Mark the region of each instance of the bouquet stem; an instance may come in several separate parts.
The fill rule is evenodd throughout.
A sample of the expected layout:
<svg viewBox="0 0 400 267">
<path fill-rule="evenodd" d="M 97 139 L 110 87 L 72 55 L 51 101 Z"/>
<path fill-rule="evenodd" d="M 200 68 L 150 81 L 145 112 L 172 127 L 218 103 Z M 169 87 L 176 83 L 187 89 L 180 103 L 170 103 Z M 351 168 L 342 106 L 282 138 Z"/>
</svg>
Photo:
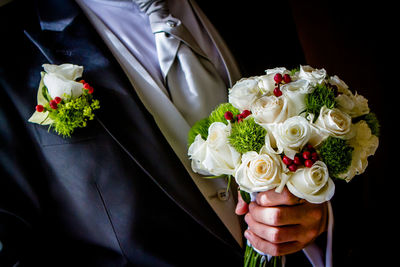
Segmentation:
<svg viewBox="0 0 400 267">
<path fill-rule="evenodd" d="M 282 265 L 282 257 L 280 256 L 275 256 L 271 257 L 269 261 L 267 257 L 256 252 L 251 246 L 247 245 L 246 246 L 246 247 L 244 259 L 244 267 L 281 267 Z"/>
</svg>

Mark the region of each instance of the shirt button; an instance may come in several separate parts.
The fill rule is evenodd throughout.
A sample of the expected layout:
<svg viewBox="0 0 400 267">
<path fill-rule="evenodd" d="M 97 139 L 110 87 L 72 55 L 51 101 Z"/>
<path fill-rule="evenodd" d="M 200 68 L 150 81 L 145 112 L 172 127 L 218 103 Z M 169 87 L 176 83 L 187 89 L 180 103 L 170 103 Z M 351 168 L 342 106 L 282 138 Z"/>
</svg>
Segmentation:
<svg viewBox="0 0 400 267">
<path fill-rule="evenodd" d="M 222 201 L 226 201 L 228 200 L 230 196 L 229 191 L 228 191 L 225 189 L 219 189 L 217 192 L 217 194 L 218 198 Z"/>
</svg>

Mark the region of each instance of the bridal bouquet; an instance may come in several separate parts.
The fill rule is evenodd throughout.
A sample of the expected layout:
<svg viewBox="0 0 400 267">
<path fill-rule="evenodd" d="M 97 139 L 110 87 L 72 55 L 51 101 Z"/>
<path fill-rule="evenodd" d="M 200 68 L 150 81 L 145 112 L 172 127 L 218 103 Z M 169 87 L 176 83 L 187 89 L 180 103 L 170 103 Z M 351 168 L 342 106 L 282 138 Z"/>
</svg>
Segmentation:
<svg viewBox="0 0 400 267">
<path fill-rule="evenodd" d="M 336 76 L 328 76 L 324 69 L 315 69 L 309 66 L 301 66 L 297 69 L 289 70 L 282 68 L 268 69 L 265 75 L 241 79 L 229 90 L 229 102 L 221 104 L 206 118 L 199 121 L 191 128 L 188 138 L 189 147 L 188 152 L 194 172 L 210 177 L 234 177 L 244 200 L 249 202 L 252 194 L 273 189 L 279 193 L 286 186 L 293 195 L 313 203 L 320 203 L 330 200 L 334 194 L 335 187 L 333 179 L 341 179 L 349 182 L 354 176 L 364 172 L 368 163 L 368 157 L 375 154 L 378 145 L 379 123 L 374 113 L 370 112 L 367 99 L 357 93 L 353 93 L 343 81 Z M 264 256 L 248 243 L 245 255 L 245 266 L 264 266 L 267 262 Z M 279 257 L 273 257 L 272 262 L 279 263 Z"/>
</svg>

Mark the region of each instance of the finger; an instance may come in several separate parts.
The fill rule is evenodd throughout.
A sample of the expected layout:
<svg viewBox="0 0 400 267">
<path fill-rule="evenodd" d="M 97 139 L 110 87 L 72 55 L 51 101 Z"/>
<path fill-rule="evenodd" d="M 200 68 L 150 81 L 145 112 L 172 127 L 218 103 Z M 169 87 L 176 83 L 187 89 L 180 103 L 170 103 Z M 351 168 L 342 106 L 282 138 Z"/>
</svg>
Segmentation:
<svg viewBox="0 0 400 267">
<path fill-rule="evenodd" d="M 255 234 L 261 238 L 267 241 L 275 244 L 291 242 L 296 241 L 301 241 L 302 229 L 300 225 L 284 226 L 279 227 L 273 226 L 269 226 L 258 222 L 253 219 L 250 213 L 245 216 L 245 220 L 250 230 Z"/>
<path fill-rule="evenodd" d="M 242 198 L 240 193 L 238 193 L 238 202 L 236 207 L 235 212 L 237 215 L 243 215 L 247 213 L 248 211 L 248 205 Z"/>
<path fill-rule="evenodd" d="M 256 199 L 257 204 L 261 206 L 270 206 L 291 205 L 297 205 L 305 202 L 305 200 L 297 197 L 292 194 L 285 186 L 281 193 L 276 193 L 274 189 L 263 192 L 258 193 Z"/>
<path fill-rule="evenodd" d="M 254 220 L 260 223 L 265 224 L 271 226 L 279 226 L 288 225 L 301 224 L 304 217 L 305 212 L 304 210 L 305 204 L 294 206 L 287 206 L 269 207 L 261 206 L 254 202 L 249 204 L 249 210 Z"/>
<path fill-rule="evenodd" d="M 256 249 L 272 256 L 279 256 L 294 253 L 302 249 L 304 245 L 300 243 L 295 241 L 296 242 L 278 243 L 272 243 L 259 237 L 250 230 L 246 230 L 245 232 L 245 236 L 246 238 Z"/>
</svg>

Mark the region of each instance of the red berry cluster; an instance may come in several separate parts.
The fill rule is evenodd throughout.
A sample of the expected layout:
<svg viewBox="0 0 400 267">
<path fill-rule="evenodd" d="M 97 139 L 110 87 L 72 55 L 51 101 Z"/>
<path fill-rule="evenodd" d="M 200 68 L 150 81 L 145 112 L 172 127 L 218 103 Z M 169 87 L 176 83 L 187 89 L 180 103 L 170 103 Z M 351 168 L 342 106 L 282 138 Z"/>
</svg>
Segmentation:
<svg viewBox="0 0 400 267">
<path fill-rule="evenodd" d="M 51 109 L 56 109 L 58 108 L 58 104 L 61 103 L 62 99 L 59 97 L 55 97 L 54 99 L 50 100 L 49 105 Z M 45 111 L 45 109 L 43 105 L 38 105 L 35 107 L 37 112 L 41 112 Z"/>
<path fill-rule="evenodd" d="M 235 117 L 234 117 L 232 112 L 229 111 L 225 112 L 224 116 L 226 120 L 228 120 L 232 122 L 235 122 L 237 119 L 237 122 L 241 122 L 252 113 L 248 110 L 244 110 L 243 112 Z"/>
<path fill-rule="evenodd" d="M 83 84 L 83 89 L 88 90 L 88 93 L 91 94 L 95 91 L 94 90 L 92 86 L 91 86 L 83 80 L 78 81 Z"/>
<path fill-rule="evenodd" d="M 319 158 L 317 153 L 312 145 L 308 144 L 303 150 L 301 153 L 296 154 L 296 156 L 292 159 L 291 159 L 285 155 L 283 156 L 282 161 L 283 161 L 285 165 L 287 165 L 289 170 L 293 172 L 295 172 L 296 171 L 298 167 L 303 165 L 306 167 L 310 168 Z"/>
<path fill-rule="evenodd" d="M 278 73 L 274 76 L 275 85 L 277 86 L 274 90 L 273 92 L 276 97 L 278 97 L 282 95 L 282 91 L 280 90 L 280 86 L 282 82 L 287 83 L 291 82 L 291 78 L 289 74 L 284 74 L 282 77 L 282 74 Z"/>
</svg>

